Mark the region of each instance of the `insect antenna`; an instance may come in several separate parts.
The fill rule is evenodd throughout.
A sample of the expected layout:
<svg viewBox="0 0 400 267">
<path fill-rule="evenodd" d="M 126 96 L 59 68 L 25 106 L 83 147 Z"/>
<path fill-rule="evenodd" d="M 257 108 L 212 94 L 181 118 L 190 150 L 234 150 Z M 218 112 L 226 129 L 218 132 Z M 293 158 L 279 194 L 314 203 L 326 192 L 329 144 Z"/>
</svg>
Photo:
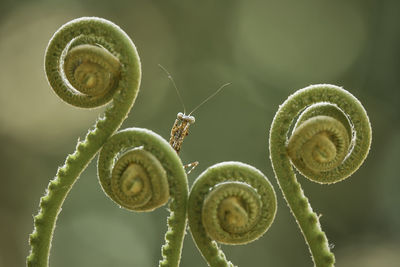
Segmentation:
<svg viewBox="0 0 400 267">
<path fill-rule="evenodd" d="M 183 108 L 184 114 L 186 114 L 186 109 L 179 91 L 171 74 L 160 64 L 157 65 L 166 73 L 168 78 L 172 83 L 175 89 L 179 99 L 181 103 Z"/>
<path fill-rule="evenodd" d="M 204 100 L 189 113 L 188 116 L 189 116 L 200 107 L 207 102 L 216 95 L 225 87 L 231 84 L 232 83 L 227 83 L 225 84 L 224 84 L 220 87 L 212 94 L 209 96 Z"/>
</svg>

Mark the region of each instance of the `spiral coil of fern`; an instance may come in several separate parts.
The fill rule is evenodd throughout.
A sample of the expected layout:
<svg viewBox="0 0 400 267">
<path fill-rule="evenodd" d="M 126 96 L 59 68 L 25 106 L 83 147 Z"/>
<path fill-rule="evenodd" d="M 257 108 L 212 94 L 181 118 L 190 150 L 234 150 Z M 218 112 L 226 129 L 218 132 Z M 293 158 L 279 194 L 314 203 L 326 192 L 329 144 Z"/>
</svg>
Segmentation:
<svg viewBox="0 0 400 267">
<path fill-rule="evenodd" d="M 112 105 L 107 106 L 104 116 L 97 121 L 93 130 L 88 132 L 84 140 L 78 142 L 75 152 L 67 157 L 64 166 L 59 168 L 56 176 L 49 184 L 45 195 L 41 198 L 39 214 L 34 217 L 34 230 L 30 237 L 31 252 L 27 259 L 27 266 L 42 267 L 48 266 L 50 247 L 56 221 L 62 205 L 67 195 L 77 179 L 105 142 L 120 126 L 129 112 L 136 98 L 139 88 L 141 76 L 140 60 L 135 46 L 129 37 L 116 25 L 106 20 L 93 17 L 84 17 L 69 22 L 60 28 L 51 39 L 46 50 L 45 63 L 45 70 L 49 83 L 57 95 L 66 102 L 74 106 L 86 108 L 101 106 L 112 101 Z"/>
<path fill-rule="evenodd" d="M 100 177 L 103 188 L 111 198 L 120 205 L 130 210 L 137 211 L 150 211 L 165 204 L 169 197 L 169 193 L 168 182 L 166 172 L 157 158 L 142 148 L 139 147 L 128 151 L 118 159 L 113 169 L 112 174 L 109 180 Z"/>
<path fill-rule="evenodd" d="M 171 196 L 169 207 L 171 214 L 168 220 L 169 229 L 165 236 L 166 243 L 162 248 L 163 258 L 159 266 L 179 266 L 180 259 L 187 218 L 186 214 L 188 193 L 188 187 L 187 178 L 180 158 L 167 141 L 150 130 L 135 128 L 129 128 L 120 131 L 112 136 L 104 145 L 100 153 L 98 163 L 98 174 L 101 185 L 105 193 L 117 204 L 127 209 L 135 211 L 150 211 L 167 203 Z"/>
<path fill-rule="evenodd" d="M 198 248 L 210 266 L 234 266 L 231 262 L 227 261 L 224 254 L 218 247 L 217 242 L 228 244 L 245 244 L 254 241 L 263 235 L 273 222 L 276 212 L 276 195 L 269 181 L 260 171 L 246 164 L 238 162 L 223 162 L 210 167 L 201 174 L 195 181 L 189 194 L 188 213 L 190 230 Z"/>
<path fill-rule="evenodd" d="M 68 46 L 70 47 L 64 59 L 63 69 L 65 77 L 73 87 L 66 90 L 56 91 L 60 97 L 65 99 L 68 103 L 72 99 L 71 104 L 77 103 L 83 107 L 97 106 L 108 102 L 114 94 L 116 89 L 119 76 L 120 67 L 120 63 L 117 57 L 104 48 L 99 46 L 99 44 L 94 45 L 88 44 L 82 44 L 72 47 L 73 44 L 77 42 L 77 38 Z M 62 87 L 55 87 L 62 89 Z M 74 92 L 76 90 L 79 92 Z"/>
<path fill-rule="evenodd" d="M 368 154 L 371 142 L 371 126 L 365 110 L 359 101 L 350 93 L 339 87 L 327 84 L 320 84 L 307 87 L 298 91 L 289 97 L 280 107 L 276 114 L 271 127 L 269 143 L 271 160 L 278 183 L 289 206 L 305 238 L 311 252 L 315 266 L 334 266 L 334 256 L 330 251 L 325 233 L 321 229 L 318 217 L 313 211 L 298 182 L 292 167 L 292 163 L 299 172 L 309 179 L 324 184 L 336 183 L 348 177 L 358 169 Z M 303 112 L 300 116 L 288 141 L 288 135 L 292 122 L 302 110 Z"/>
</svg>

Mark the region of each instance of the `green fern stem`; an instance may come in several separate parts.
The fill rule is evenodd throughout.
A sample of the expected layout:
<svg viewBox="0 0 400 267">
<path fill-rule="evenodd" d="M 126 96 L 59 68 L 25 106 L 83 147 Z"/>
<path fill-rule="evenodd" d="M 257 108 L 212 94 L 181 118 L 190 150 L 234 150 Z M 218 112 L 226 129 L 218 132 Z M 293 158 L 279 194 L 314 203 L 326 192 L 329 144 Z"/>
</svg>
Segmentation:
<svg viewBox="0 0 400 267">
<path fill-rule="evenodd" d="M 66 197 L 76 180 L 109 137 L 120 127 L 130 110 L 138 93 L 141 76 L 140 60 L 134 45 L 128 36 L 116 25 L 104 19 L 91 17 L 76 19 L 62 26 L 54 35 L 48 45 L 45 58 L 45 68 L 48 80 L 53 89 L 65 102 L 78 107 L 92 108 L 112 102 L 106 109 L 104 116 L 100 117 L 96 123 L 94 129 L 89 131 L 83 141 L 78 142 L 75 152 L 67 157 L 64 165 L 58 169 L 56 177 L 49 183 L 45 194 L 40 200 L 40 211 L 34 218 L 34 230 L 30 237 L 31 252 L 27 259 L 27 265 L 31 267 L 43 267 L 48 266 L 50 247 L 56 221 L 62 205 Z"/>
<path fill-rule="evenodd" d="M 127 209 L 135 211 L 151 211 L 167 203 L 170 195 L 171 197 L 169 208 L 171 214 L 168 219 L 168 230 L 165 236 L 166 243 L 162 248 L 163 258 L 159 266 L 179 266 L 183 241 L 187 220 L 186 212 L 187 208 L 188 188 L 187 177 L 180 159 L 174 149 L 161 137 L 149 130 L 136 128 L 129 128 L 118 132 L 106 142 L 101 150 L 98 162 L 98 176 L 104 192 L 119 205 Z"/>
<path fill-rule="evenodd" d="M 321 229 L 319 218 L 313 211 L 293 171 L 292 164 L 296 167 L 298 171 L 310 180 L 323 184 L 335 183 L 348 177 L 358 169 L 368 154 L 371 142 L 371 126 L 365 110 L 359 101 L 350 93 L 339 87 L 327 84 L 321 84 L 307 87 L 296 92 L 283 103 L 276 114 L 271 127 L 269 143 L 271 160 L 278 183 L 289 206 L 303 234 L 311 252 L 316 267 L 334 266 L 335 259 L 329 248 L 328 241 L 325 234 Z M 293 121 L 301 112 L 303 112 L 299 117 L 289 138 L 289 132 Z"/>
<path fill-rule="evenodd" d="M 223 162 L 210 167 L 201 174 L 195 181 L 189 194 L 188 213 L 190 230 L 198 248 L 209 265 L 213 267 L 234 266 L 231 262 L 227 261 L 226 257 L 216 242 L 233 245 L 249 243 L 261 237 L 267 230 L 273 222 L 276 212 L 277 205 L 275 192 L 269 181 L 260 171 L 253 167 L 239 162 Z"/>
</svg>

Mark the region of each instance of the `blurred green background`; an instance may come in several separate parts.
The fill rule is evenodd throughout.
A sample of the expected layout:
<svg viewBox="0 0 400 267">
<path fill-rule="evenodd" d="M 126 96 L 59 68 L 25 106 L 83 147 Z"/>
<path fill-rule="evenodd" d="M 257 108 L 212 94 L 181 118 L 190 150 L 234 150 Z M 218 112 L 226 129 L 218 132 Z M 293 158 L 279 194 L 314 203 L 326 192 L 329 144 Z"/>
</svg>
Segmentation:
<svg viewBox="0 0 400 267">
<path fill-rule="evenodd" d="M 48 86 L 43 69 L 44 50 L 51 36 L 61 25 L 72 19 L 83 16 L 100 16 L 115 22 L 130 35 L 138 49 L 143 65 L 142 87 L 135 105 L 123 127 L 141 127 L 151 129 L 167 139 L 176 115 L 182 108 L 170 82 L 157 65 L 163 64 L 173 75 L 188 109 L 192 108 L 226 82 L 233 83 L 195 113 L 196 121 L 180 155 L 185 163 L 197 160 L 201 163 L 189 177 L 191 184 L 197 175 L 210 165 L 223 161 L 234 160 L 245 162 L 262 170 L 269 178 L 276 190 L 279 204 L 276 220 L 268 232 L 260 239 L 246 246 L 222 246 L 228 258 L 240 266 L 312 266 L 308 250 L 274 178 L 268 154 L 268 131 L 277 108 L 295 90 L 317 83 L 330 83 L 342 86 L 356 96 L 368 111 L 373 128 L 372 148 L 366 161 L 352 177 L 336 185 L 322 186 L 298 177 L 316 212 L 323 214 L 321 222 L 336 255 L 338 267 L 399 266 L 400 258 L 400 163 L 400 96 L 400 2 L 393 0 L 350 0 L 327 1 L 323 0 L 249 1 L 139 1 L 125 0 L 104 1 L 22 1 L 0 0 L 0 166 L 2 170 L 0 192 L 0 267 L 24 266 L 29 250 L 28 242 L 40 197 L 68 153 L 73 153 L 78 137 L 84 136 L 102 110 L 82 110 L 71 107 L 61 101 Z M 165 207 L 149 214 L 136 214 L 117 208 L 103 193 L 97 181 L 95 163 L 92 163 L 77 182 L 66 200 L 57 223 L 50 261 L 51 266 L 157 266 L 168 213 Z M 181 266 L 206 266 L 188 233 L 185 239 Z"/>
</svg>

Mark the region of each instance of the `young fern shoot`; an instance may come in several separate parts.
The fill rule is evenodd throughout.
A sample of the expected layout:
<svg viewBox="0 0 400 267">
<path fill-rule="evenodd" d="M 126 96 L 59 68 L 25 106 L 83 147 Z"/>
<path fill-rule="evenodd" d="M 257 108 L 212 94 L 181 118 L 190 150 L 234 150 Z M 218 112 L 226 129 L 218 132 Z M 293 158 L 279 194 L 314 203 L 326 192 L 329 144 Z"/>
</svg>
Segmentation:
<svg viewBox="0 0 400 267">
<path fill-rule="evenodd" d="M 121 206 L 131 211 L 142 212 L 151 211 L 166 204 L 171 199 L 169 203 L 170 216 L 168 218 L 168 230 L 165 236 L 165 243 L 162 248 L 163 258 L 160 262 L 159 266 L 177 267 L 179 265 L 187 221 L 187 214 L 188 184 L 186 175 L 179 157 L 165 139 L 150 130 L 137 128 L 129 128 L 120 131 L 112 136 L 103 146 L 98 159 L 98 174 L 101 186 L 108 197 Z"/>
<path fill-rule="evenodd" d="M 50 249 L 57 218 L 63 203 L 75 182 L 106 141 L 122 124 L 134 103 L 138 93 L 141 77 L 141 69 L 140 60 L 135 46 L 129 37 L 116 25 L 104 19 L 92 17 L 84 17 L 72 21 L 62 26 L 51 39 L 46 50 L 45 61 L 45 69 L 48 81 L 55 93 L 66 102 L 74 106 L 84 108 L 91 108 L 104 105 L 112 101 L 113 105 L 108 105 L 104 115 L 97 121 L 93 130 L 89 130 L 84 140 L 78 142 L 75 152 L 67 156 L 64 166 L 59 168 L 55 178 L 50 181 L 45 194 L 40 200 L 40 211 L 34 218 L 34 230 L 30 237 L 31 252 L 27 259 L 27 266 L 32 267 L 48 267 Z"/>
<path fill-rule="evenodd" d="M 234 265 L 229 261 L 226 258 L 218 243 L 233 245 L 246 244 L 251 242 L 261 237 L 268 229 L 274 220 L 277 208 L 277 203 L 275 191 L 266 176 L 257 169 L 249 165 L 239 162 L 223 162 L 214 165 L 206 169 L 195 181 L 192 187 L 189 195 L 188 212 L 190 231 L 195 242 L 202 255 L 210 267 L 233 267 Z"/>
<path fill-rule="evenodd" d="M 347 178 L 359 168 L 365 159 L 369 151 L 371 142 L 371 127 L 368 116 L 363 106 L 355 97 L 345 90 L 337 86 L 326 84 L 320 84 L 307 87 L 296 92 L 292 95 L 280 106 L 271 126 L 269 142 L 270 156 L 274 172 L 284 196 L 300 228 L 309 247 L 315 266 L 320 267 L 329 267 L 334 265 L 335 259 L 331 251 L 325 234 L 321 228 L 319 217 L 313 210 L 296 178 L 292 165 L 308 179 L 321 184 L 330 184 L 338 182 Z M 290 137 L 288 137 L 293 120 L 300 114 Z"/>
</svg>

